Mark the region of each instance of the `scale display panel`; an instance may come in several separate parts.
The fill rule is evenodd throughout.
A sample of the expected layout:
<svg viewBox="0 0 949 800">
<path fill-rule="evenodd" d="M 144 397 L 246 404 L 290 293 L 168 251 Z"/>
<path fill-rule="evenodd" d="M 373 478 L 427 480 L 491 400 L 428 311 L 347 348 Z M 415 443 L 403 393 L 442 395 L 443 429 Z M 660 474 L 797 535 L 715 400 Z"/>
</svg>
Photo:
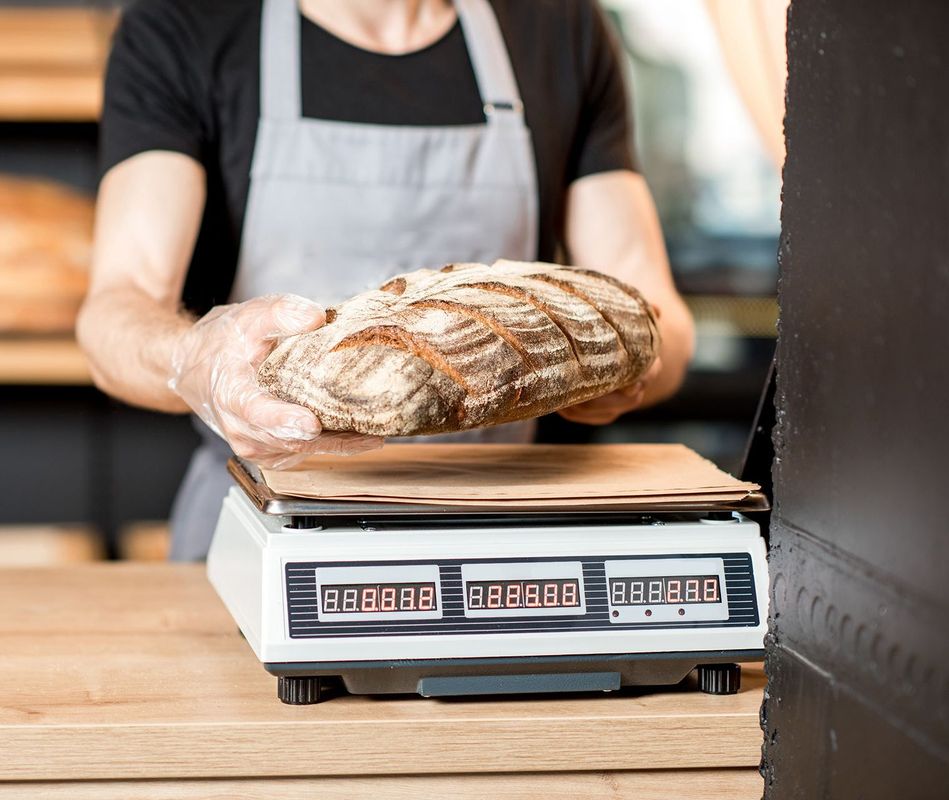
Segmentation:
<svg viewBox="0 0 949 800">
<path fill-rule="evenodd" d="M 582 565 L 581 561 L 561 562 L 540 562 L 461 564 L 461 577 L 464 590 L 465 616 L 471 618 L 535 616 L 585 615 L 586 611 L 583 588 Z"/>
<path fill-rule="evenodd" d="M 315 592 L 311 587 L 311 582 L 298 576 L 288 580 L 288 596 L 311 601 L 303 605 L 312 609 L 312 618 L 343 622 L 360 621 L 387 621 L 439 619 L 442 615 L 440 577 L 437 565 L 374 566 L 320 567 L 315 570 Z"/>
<path fill-rule="evenodd" d="M 753 594 L 754 573 L 750 553 L 726 553 L 714 556 L 692 555 L 649 557 L 584 557 L 579 559 L 439 560 L 423 563 L 382 563 L 334 565 L 306 562 L 288 562 L 285 566 L 289 634 L 292 639 L 328 636 L 407 636 L 431 633 L 513 633 L 600 630 L 622 627 L 637 628 L 742 627 L 759 625 L 758 609 Z"/>
<path fill-rule="evenodd" d="M 637 559 L 610 560 L 605 562 L 610 620 L 615 623 L 657 623 L 681 620 L 703 621 L 726 620 L 729 614 L 724 562 L 722 558 L 685 558 Z"/>
</svg>

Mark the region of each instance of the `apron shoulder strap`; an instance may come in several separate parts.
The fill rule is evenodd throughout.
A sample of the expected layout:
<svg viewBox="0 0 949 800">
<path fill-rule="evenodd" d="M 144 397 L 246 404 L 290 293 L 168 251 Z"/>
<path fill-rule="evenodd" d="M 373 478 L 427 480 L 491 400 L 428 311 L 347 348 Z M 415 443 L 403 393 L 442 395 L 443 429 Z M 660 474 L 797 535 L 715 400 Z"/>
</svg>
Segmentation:
<svg viewBox="0 0 949 800">
<path fill-rule="evenodd" d="M 489 120 L 503 113 L 520 115 L 524 110 L 506 45 L 495 14 L 488 0 L 454 0 L 486 114 Z"/>
<path fill-rule="evenodd" d="M 262 0 L 260 56 L 260 116 L 264 119 L 292 120 L 301 118 L 300 45 L 300 13 L 296 0 Z"/>
</svg>

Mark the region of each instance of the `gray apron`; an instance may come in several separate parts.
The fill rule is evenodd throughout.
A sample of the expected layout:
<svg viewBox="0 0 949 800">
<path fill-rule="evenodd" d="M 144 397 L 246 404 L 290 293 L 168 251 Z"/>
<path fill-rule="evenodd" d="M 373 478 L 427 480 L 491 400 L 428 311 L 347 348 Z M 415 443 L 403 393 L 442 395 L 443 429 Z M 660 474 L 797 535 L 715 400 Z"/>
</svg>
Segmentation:
<svg viewBox="0 0 949 800">
<path fill-rule="evenodd" d="M 530 261 L 537 258 L 538 197 L 533 148 L 511 63 L 496 18 L 487 0 L 454 0 L 485 111 L 486 124 L 447 126 L 399 126 L 353 123 L 303 118 L 301 111 L 300 66 L 300 14 L 295 0 L 263 0 L 261 27 L 260 117 L 252 165 L 241 249 L 231 303 L 270 293 L 296 293 L 330 307 L 403 271 L 467 261 L 490 263 L 499 258 Z M 193 560 L 205 557 L 223 498 L 231 482 L 224 465 L 231 453 L 226 443 L 199 422 L 204 442 L 192 459 L 172 511 L 172 559 Z M 524 422 L 429 438 L 438 441 L 530 441 L 534 423 Z"/>
</svg>

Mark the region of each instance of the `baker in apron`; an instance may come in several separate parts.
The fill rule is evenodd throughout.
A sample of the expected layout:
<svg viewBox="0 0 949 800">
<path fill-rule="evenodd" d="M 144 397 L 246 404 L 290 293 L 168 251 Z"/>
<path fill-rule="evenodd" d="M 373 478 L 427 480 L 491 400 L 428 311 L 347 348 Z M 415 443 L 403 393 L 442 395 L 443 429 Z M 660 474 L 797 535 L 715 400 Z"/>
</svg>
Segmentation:
<svg viewBox="0 0 949 800">
<path fill-rule="evenodd" d="M 293 293 L 331 306 L 407 270 L 466 261 L 490 263 L 499 258 L 530 261 L 537 258 L 538 195 L 533 148 L 512 66 L 495 15 L 487 0 L 454 0 L 485 112 L 484 125 L 394 126 L 321 120 L 302 117 L 300 79 L 300 13 L 295 0 L 264 0 L 261 27 L 260 113 L 239 262 L 231 303 L 273 293 Z M 224 464 L 232 453 L 227 443 L 199 421 L 203 442 L 192 459 L 171 514 L 173 560 L 196 560 L 206 555 L 223 499 L 231 483 Z M 441 441 L 524 442 L 534 437 L 533 421 L 428 438 Z"/>
</svg>

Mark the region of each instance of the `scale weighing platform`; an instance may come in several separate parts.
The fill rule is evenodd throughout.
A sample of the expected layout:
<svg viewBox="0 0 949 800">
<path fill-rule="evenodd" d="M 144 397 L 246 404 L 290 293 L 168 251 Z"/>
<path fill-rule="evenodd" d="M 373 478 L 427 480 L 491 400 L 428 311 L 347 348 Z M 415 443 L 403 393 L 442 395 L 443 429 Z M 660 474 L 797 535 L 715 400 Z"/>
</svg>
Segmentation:
<svg viewBox="0 0 949 800">
<path fill-rule="evenodd" d="M 355 694 L 417 693 L 428 697 L 594 691 L 678 683 L 697 667 L 701 690 L 725 695 L 739 690 L 740 662 L 762 660 L 768 598 L 766 547 L 757 524 L 741 513 L 768 509 L 761 493 L 730 503 L 500 509 L 393 503 L 365 503 L 302 499 L 273 494 L 254 466 L 232 458 L 227 467 L 236 482 L 225 499 L 207 560 L 208 577 L 266 670 L 278 677 L 278 698 L 293 705 L 319 702 L 341 686 Z"/>
</svg>

